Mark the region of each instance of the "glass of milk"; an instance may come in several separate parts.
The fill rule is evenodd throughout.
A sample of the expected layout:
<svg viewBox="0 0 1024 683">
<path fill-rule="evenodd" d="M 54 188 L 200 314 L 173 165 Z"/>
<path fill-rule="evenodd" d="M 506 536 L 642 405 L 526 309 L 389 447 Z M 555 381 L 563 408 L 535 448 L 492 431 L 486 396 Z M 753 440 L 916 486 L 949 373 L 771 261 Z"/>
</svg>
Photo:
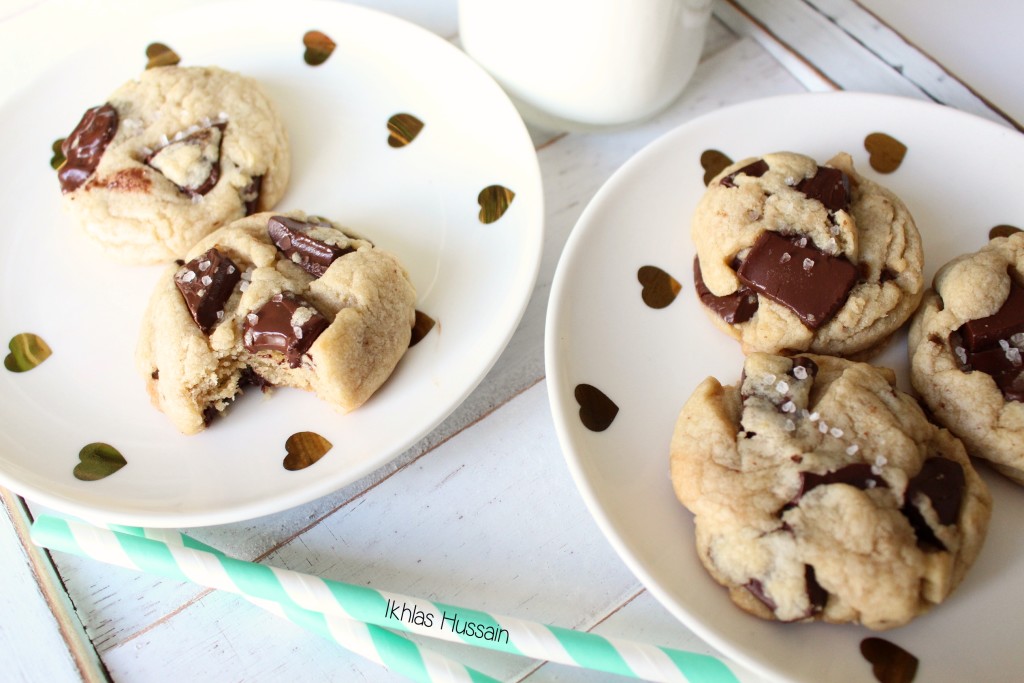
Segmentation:
<svg viewBox="0 0 1024 683">
<path fill-rule="evenodd" d="M 463 49 L 499 82 L 528 121 L 546 128 L 565 130 L 599 130 L 637 122 L 655 115 L 677 98 L 690 78 L 701 54 L 713 0 L 458 0 L 460 37 Z"/>
</svg>

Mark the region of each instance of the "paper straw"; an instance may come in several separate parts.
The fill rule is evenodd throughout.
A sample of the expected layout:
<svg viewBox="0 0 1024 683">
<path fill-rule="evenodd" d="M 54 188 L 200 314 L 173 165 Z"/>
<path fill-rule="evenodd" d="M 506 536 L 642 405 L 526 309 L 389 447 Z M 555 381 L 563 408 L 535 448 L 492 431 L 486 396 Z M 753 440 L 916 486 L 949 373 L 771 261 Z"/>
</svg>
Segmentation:
<svg viewBox="0 0 1024 683">
<path fill-rule="evenodd" d="M 340 645 L 350 651 L 415 681 L 426 683 L 462 682 L 471 683 L 499 683 L 496 679 L 418 645 L 407 638 L 381 627 L 297 607 L 291 607 L 275 602 L 250 596 L 243 596 L 250 602 L 262 608 Z M 181 533 L 166 529 L 149 529 L 119 525 L 109 525 L 113 531 L 151 539 L 172 546 L 191 548 L 227 558 L 223 552 Z"/>
<path fill-rule="evenodd" d="M 170 578 L 189 581 L 254 598 L 273 601 L 288 609 L 297 608 L 334 615 L 379 626 L 590 669 L 661 682 L 739 683 L 724 662 L 712 656 L 608 638 L 591 633 L 566 629 L 339 582 L 240 560 L 184 544 L 180 546 L 100 528 L 43 514 L 32 525 L 32 539 L 39 545 Z"/>
</svg>

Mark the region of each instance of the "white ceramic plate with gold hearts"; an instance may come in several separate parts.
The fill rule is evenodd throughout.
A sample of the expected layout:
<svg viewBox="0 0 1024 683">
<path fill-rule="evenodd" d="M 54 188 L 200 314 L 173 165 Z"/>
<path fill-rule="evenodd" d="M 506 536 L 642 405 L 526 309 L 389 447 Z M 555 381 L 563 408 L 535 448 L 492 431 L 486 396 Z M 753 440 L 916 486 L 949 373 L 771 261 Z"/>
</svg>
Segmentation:
<svg viewBox="0 0 1024 683">
<path fill-rule="evenodd" d="M 689 122 L 643 149 L 611 178 L 584 211 L 565 248 L 556 273 L 547 319 L 546 364 L 552 412 L 567 463 L 592 513 L 625 562 L 667 608 L 709 642 L 767 678 L 782 681 L 868 682 L 877 680 L 859 646 L 866 637 L 878 636 L 905 649 L 920 661 L 916 681 L 1015 680 L 1024 669 L 1024 651 L 1016 641 L 1024 626 L 1024 550 L 1019 531 L 1024 514 L 1024 491 L 980 467 L 993 492 L 994 512 L 986 545 L 965 581 L 946 602 L 908 626 L 878 634 L 853 626 L 767 623 L 740 611 L 702 568 L 695 551 L 692 516 L 675 499 L 669 476 L 669 444 L 678 412 L 697 384 L 711 374 L 727 385 L 739 380 L 743 357 L 736 343 L 717 330 L 698 307 L 691 274 L 695 254 L 689 232 L 692 213 L 705 188 L 701 155 L 713 149 L 735 160 L 783 150 L 802 152 L 823 162 L 841 150 L 852 154 L 857 169 L 899 194 L 913 213 L 924 240 L 927 283 L 939 266 L 957 254 L 979 249 L 997 225 L 1024 227 L 1024 194 L 1020 191 L 1024 138 L 1018 132 L 952 109 L 918 101 L 866 94 L 830 93 L 771 98 L 730 107 Z M 880 131 L 908 147 L 899 167 L 887 174 L 871 169 L 866 137 Z M 906 389 L 906 346 L 901 336 L 874 362 L 896 368 Z M 682 288 L 673 300 L 670 287 L 655 291 L 661 272 L 673 277 Z M 587 405 L 587 427 L 581 418 L 580 401 Z M 644 290 L 659 307 L 645 303 Z"/>
<path fill-rule="evenodd" d="M 102 521 L 154 526 L 186 526 L 222 523 L 272 513 L 325 495 L 379 468 L 433 429 L 470 393 L 498 357 L 518 323 L 536 279 L 543 234 L 542 190 L 534 147 L 517 112 L 494 81 L 453 45 L 430 32 L 385 14 L 336 2 L 241 2 L 202 6 L 138 24 L 131 30 L 97 38 L 92 48 L 47 66 L 29 85 L 0 102 L 0 194 L 5 208 L 0 266 L 0 337 L 15 347 L 41 339 L 53 353 L 29 370 L 0 370 L 0 484 L 50 507 Z M 281 388 L 265 400 L 252 390 L 200 435 L 184 437 L 150 403 L 133 358 L 141 313 L 163 268 L 118 265 L 99 251 L 59 209 L 60 191 L 50 160 L 52 143 L 69 134 L 83 113 L 147 66 L 146 47 L 158 41 L 173 50 L 185 65 L 215 65 L 259 79 L 281 109 L 292 143 L 292 180 L 279 210 L 299 209 L 341 222 L 402 259 L 418 291 L 417 308 L 437 323 L 406 355 L 385 385 L 362 408 L 343 416 L 305 392 Z M 331 445 L 316 462 L 298 471 L 284 468 L 289 436 L 303 431 L 318 434 Z M 336 44 L 332 53 L 315 66 L 306 61 L 305 34 L 319 30 Z M 388 122 L 399 113 L 415 117 L 423 127 L 406 145 L 391 137 Z M 497 210 L 494 197 L 512 198 Z"/>
</svg>

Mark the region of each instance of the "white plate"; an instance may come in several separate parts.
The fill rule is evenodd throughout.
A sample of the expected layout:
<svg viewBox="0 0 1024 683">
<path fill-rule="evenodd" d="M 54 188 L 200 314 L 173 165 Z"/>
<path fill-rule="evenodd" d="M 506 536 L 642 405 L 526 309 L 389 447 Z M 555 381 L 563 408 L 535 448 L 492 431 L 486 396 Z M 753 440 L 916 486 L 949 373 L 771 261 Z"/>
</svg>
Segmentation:
<svg viewBox="0 0 1024 683">
<path fill-rule="evenodd" d="M 450 413 L 480 381 L 506 345 L 533 290 L 542 246 L 543 214 L 540 176 L 533 145 L 519 116 L 500 88 L 462 52 L 440 37 L 389 15 L 339 3 L 295 2 L 248 2 L 208 6 L 175 14 L 96 43 L 93 48 L 51 67 L 27 88 L 0 104 L 0 196 L 4 197 L 3 250 L 0 259 L 0 340 L 25 332 L 40 335 L 54 351 L 48 360 L 26 373 L 0 371 L 0 483 L 29 498 L 62 510 L 100 520 L 155 526 L 186 526 L 222 523 L 272 513 L 322 496 L 376 469 L 416 442 Z M 417 308 L 438 322 L 432 331 L 404 357 L 390 381 L 359 410 L 343 416 L 307 393 L 282 388 L 265 401 L 252 391 L 202 435 L 183 437 L 152 407 L 132 362 L 140 314 L 163 267 L 119 267 L 83 238 L 59 208 L 59 186 L 49 163 L 51 143 L 69 133 L 83 113 L 144 68 L 146 46 L 161 41 L 181 56 L 183 65 L 213 64 L 255 77 L 266 85 L 285 117 L 293 149 L 293 181 L 278 210 L 297 209 L 337 219 L 400 257 L 418 290 Z M 94 442 L 110 443 L 125 457 L 128 465 L 102 480 L 81 482 L 72 475 L 81 447 Z M 285 470 L 285 439 L 299 431 L 315 431 L 334 445 L 322 459 L 302 471 Z M 478 193 L 496 183 L 516 193 L 505 215 L 487 225 L 479 219 Z M 388 145 L 388 120 L 397 113 L 411 113 L 426 124 L 411 144 L 396 149 Z M 312 28 L 327 34 L 338 46 L 325 63 L 314 67 L 304 61 L 303 35 Z"/>
<path fill-rule="evenodd" d="M 858 644 L 873 633 L 855 626 L 781 625 L 758 620 L 733 607 L 724 590 L 711 580 L 696 558 L 691 514 L 676 501 L 668 476 L 668 447 L 678 411 L 699 382 L 711 374 L 732 385 L 739 377 L 743 359 L 737 345 L 715 329 L 698 306 L 692 283 L 693 248 L 689 234 L 690 218 L 704 188 L 701 152 L 716 148 L 735 160 L 779 150 L 801 151 L 823 161 L 842 149 L 851 153 L 859 170 L 896 191 L 904 199 L 918 222 L 924 241 L 928 282 L 939 265 L 960 252 L 974 251 L 987 241 L 989 228 L 1003 223 L 1024 227 L 1024 193 L 1021 188 L 1024 136 L 992 123 L 933 104 L 881 96 L 837 93 L 771 98 L 724 109 L 685 124 L 642 150 L 607 182 L 581 216 L 562 255 L 555 278 L 547 322 L 546 357 L 551 406 L 561 445 L 573 476 L 593 515 L 626 563 L 667 608 L 710 643 L 768 677 L 809 682 L 875 680 Z M 1024 515 L 1024 492 L 985 471 L 996 502 L 988 543 L 967 579 L 946 603 L 908 626 L 879 635 L 921 659 L 916 681 L 1012 680 L 1024 670 L 1024 650 L 1017 641 L 1024 626 L 1024 549 L 1019 528 Z M 578 384 L 595 385 L 620 408 L 607 430 L 596 433 L 582 426 L 573 392 Z M 636 272 L 646 264 L 662 268 L 682 284 L 682 292 L 670 306 L 657 310 L 643 304 Z M 895 172 L 883 176 L 869 168 L 864 137 L 879 130 L 907 144 L 906 158 Z M 906 370 L 905 341 L 899 340 L 877 362 Z"/>
</svg>

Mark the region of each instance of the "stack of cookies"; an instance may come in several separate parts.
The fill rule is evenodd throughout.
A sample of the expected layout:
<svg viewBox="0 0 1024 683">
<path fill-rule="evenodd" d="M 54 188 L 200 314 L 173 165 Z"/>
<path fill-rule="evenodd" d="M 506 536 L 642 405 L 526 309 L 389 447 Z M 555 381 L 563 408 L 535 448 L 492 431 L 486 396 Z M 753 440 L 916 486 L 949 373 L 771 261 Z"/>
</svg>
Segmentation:
<svg viewBox="0 0 1024 683">
<path fill-rule="evenodd" d="M 289 386 L 309 390 L 342 411 L 354 410 L 369 398 L 390 375 L 408 347 L 415 318 L 415 291 L 405 270 L 395 257 L 334 222 L 298 211 L 270 212 L 284 195 L 291 170 L 286 128 L 267 92 L 253 79 L 217 68 L 164 66 L 150 69 L 113 92 L 104 104 L 89 109 L 61 146 L 66 160 L 57 172 L 65 206 L 91 238 L 111 257 L 129 264 L 168 263 L 143 315 L 136 361 L 154 402 L 185 435 L 199 432 L 228 407 L 245 386 Z"/>
<path fill-rule="evenodd" d="M 801 154 L 783 152 L 734 163 L 711 180 L 693 216 L 694 282 L 702 306 L 715 325 L 739 341 L 746 356 L 739 383 L 729 387 L 710 377 L 695 390 L 679 414 L 671 447 L 671 474 L 677 497 L 694 515 L 698 557 L 739 607 L 760 617 L 781 621 L 855 622 L 879 630 L 903 625 L 943 601 L 961 581 L 983 546 L 991 511 L 991 497 L 968 455 L 992 460 L 1000 471 L 1024 484 L 1024 379 L 1021 353 L 1024 348 L 1024 233 L 996 238 L 978 253 L 959 258 L 939 270 L 932 290 L 924 291 L 922 241 L 909 210 L 894 193 L 858 173 L 846 153 L 821 164 Z M 911 380 L 922 402 L 897 388 L 894 371 L 867 363 L 910 320 Z"/>
</svg>

